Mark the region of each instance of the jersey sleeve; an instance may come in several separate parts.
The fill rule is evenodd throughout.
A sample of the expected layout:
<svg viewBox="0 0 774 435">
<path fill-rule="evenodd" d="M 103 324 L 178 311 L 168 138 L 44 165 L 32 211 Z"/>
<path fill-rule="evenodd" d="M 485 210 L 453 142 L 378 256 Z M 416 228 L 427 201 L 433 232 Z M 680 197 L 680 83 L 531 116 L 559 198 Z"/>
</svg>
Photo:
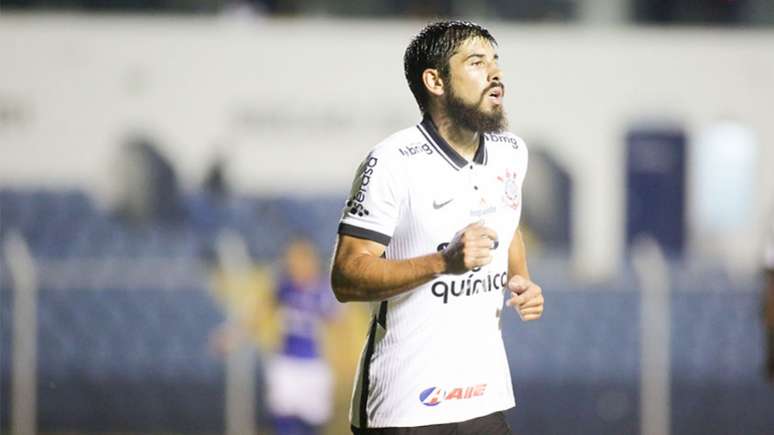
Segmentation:
<svg viewBox="0 0 774 435">
<path fill-rule="evenodd" d="M 529 152 L 526 143 L 523 139 L 517 137 L 517 142 L 519 146 L 520 150 L 517 158 L 519 159 L 519 167 L 522 169 L 518 175 L 519 177 L 519 186 L 521 186 L 522 190 L 528 169 L 529 163 Z"/>
<path fill-rule="evenodd" d="M 377 242 L 385 246 L 389 244 L 398 222 L 404 182 L 398 173 L 399 168 L 386 152 L 378 148 L 367 155 L 358 168 L 353 181 L 351 190 L 343 211 L 338 230 L 339 235 L 346 235 Z"/>
</svg>

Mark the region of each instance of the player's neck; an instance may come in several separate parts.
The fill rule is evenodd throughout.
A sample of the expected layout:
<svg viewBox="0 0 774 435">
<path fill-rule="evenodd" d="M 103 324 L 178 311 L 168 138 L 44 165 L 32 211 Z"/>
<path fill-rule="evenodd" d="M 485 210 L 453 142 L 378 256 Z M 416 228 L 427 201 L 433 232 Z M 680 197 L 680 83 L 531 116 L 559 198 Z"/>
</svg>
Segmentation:
<svg viewBox="0 0 774 435">
<path fill-rule="evenodd" d="M 456 152 L 469 161 L 473 159 L 479 145 L 480 133 L 466 129 L 454 124 L 449 117 L 442 113 L 436 113 L 429 114 L 439 133 Z"/>
</svg>

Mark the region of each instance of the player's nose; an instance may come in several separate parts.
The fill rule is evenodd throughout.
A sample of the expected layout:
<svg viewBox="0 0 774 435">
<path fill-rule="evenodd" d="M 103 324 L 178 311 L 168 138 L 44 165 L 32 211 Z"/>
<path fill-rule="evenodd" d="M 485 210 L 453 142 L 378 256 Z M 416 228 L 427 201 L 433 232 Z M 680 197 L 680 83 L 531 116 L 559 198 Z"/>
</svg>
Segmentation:
<svg viewBox="0 0 774 435">
<path fill-rule="evenodd" d="M 488 78 L 490 82 L 494 81 L 497 82 L 501 82 L 503 77 L 503 72 L 497 63 L 492 63 L 490 69 Z"/>
</svg>

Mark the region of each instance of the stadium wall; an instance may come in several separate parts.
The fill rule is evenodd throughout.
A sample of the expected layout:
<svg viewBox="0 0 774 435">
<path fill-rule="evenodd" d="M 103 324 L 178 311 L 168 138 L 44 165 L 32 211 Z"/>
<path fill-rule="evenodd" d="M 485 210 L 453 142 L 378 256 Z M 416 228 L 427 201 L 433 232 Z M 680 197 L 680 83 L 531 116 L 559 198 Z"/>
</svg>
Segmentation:
<svg viewBox="0 0 774 435">
<path fill-rule="evenodd" d="M 402 76 L 403 47 L 422 23 L 407 21 L 346 21 L 323 19 L 248 19 L 244 17 L 214 17 L 198 18 L 129 16 L 25 15 L 0 15 L 0 185 L 79 187 L 108 202 L 114 193 L 118 148 L 129 134 L 140 131 L 158 140 L 187 187 L 196 186 L 215 157 L 225 155 L 232 183 L 243 192 L 301 194 L 347 192 L 354 168 L 370 147 L 390 133 L 415 122 L 419 116 Z M 760 144 L 754 213 L 749 225 L 732 236 L 738 264 L 754 264 L 759 233 L 773 188 L 774 136 L 770 103 L 774 98 L 774 32 L 682 29 L 560 27 L 493 23 L 507 83 L 510 127 L 530 142 L 552 151 L 575 178 L 574 247 L 575 268 L 590 277 L 604 276 L 616 268 L 623 252 L 624 207 L 623 140 L 627 126 L 644 118 L 681 123 L 691 137 L 721 117 L 739 120 L 754 129 Z"/>
</svg>

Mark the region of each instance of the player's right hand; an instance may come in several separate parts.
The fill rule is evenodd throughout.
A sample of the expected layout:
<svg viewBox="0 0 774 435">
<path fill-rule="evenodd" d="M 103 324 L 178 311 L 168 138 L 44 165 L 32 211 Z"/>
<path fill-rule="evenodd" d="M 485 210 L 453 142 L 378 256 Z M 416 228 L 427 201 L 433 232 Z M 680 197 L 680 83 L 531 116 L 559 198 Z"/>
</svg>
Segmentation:
<svg viewBox="0 0 774 435">
<path fill-rule="evenodd" d="M 485 266 L 492 261 L 492 255 L 491 251 L 497 247 L 498 243 L 498 238 L 495 231 L 485 226 L 480 221 L 468 225 L 456 233 L 454 237 L 447 247 L 441 252 L 446 265 L 446 273 L 455 274 L 461 274 L 477 267 Z"/>
</svg>

